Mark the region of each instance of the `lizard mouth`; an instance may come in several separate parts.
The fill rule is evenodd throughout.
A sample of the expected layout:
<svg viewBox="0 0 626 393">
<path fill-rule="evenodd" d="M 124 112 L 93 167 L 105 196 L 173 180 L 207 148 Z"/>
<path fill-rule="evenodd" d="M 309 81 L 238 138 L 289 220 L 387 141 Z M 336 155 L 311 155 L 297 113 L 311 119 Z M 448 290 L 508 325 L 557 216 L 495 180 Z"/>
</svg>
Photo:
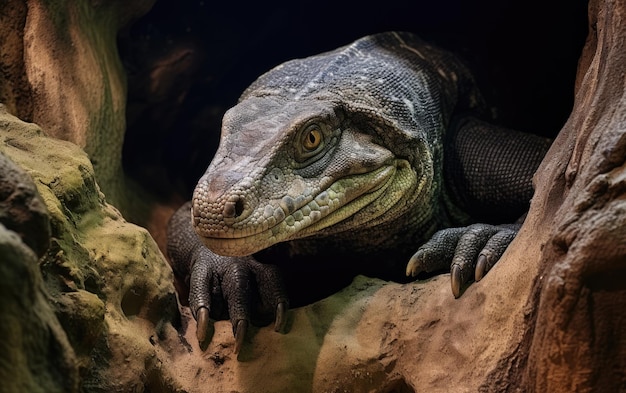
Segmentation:
<svg viewBox="0 0 626 393">
<path fill-rule="evenodd" d="M 369 213 L 360 215 L 356 222 L 350 222 L 350 227 L 358 226 L 385 213 L 385 209 L 378 208 L 383 204 L 375 203 L 389 189 L 392 184 L 403 180 L 395 180 L 398 173 L 409 167 L 408 162 L 401 160 L 396 160 L 395 165 L 388 165 L 363 174 L 353 175 L 339 179 L 308 201 L 304 201 L 301 206 L 289 213 L 286 208 L 279 205 L 274 207 L 271 216 L 270 225 L 255 233 L 249 231 L 231 232 L 222 237 L 206 236 L 199 234 L 204 244 L 215 253 L 228 256 L 243 256 L 252 254 L 280 242 L 325 233 L 325 234 L 339 232 L 340 223 L 350 217 L 356 216 L 362 210 L 367 209 Z M 394 203 L 394 199 L 401 198 L 392 195 L 389 202 Z"/>
</svg>

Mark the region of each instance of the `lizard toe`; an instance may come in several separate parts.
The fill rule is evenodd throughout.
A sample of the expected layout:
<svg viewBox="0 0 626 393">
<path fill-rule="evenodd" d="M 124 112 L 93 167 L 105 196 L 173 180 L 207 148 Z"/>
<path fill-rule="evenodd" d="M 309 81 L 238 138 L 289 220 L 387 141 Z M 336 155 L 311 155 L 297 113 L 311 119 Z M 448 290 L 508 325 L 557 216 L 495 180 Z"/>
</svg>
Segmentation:
<svg viewBox="0 0 626 393">
<path fill-rule="evenodd" d="M 420 247 L 417 251 L 410 259 L 406 267 L 406 275 L 414 277 L 423 272 L 429 273 L 450 268 L 450 262 L 454 255 L 454 249 L 460 237 L 463 233 L 464 228 L 448 228 L 436 232 L 429 241 Z"/>
<path fill-rule="evenodd" d="M 277 332 L 284 332 L 287 322 L 287 313 L 288 305 L 284 302 L 280 302 L 277 306 L 276 311 L 276 315 L 274 329 Z"/>
<path fill-rule="evenodd" d="M 453 295 L 458 298 L 460 296 L 462 287 L 470 282 L 475 271 L 479 254 L 484 248 L 493 234 L 497 232 L 497 228 L 491 225 L 485 224 L 474 224 L 465 228 L 464 232 L 460 237 L 454 251 L 454 256 L 450 267 L 451 271 L 451 284 Z"/>
<path fill-rule="evenodd" d="M 224 293 L 224 298 L 228 306 L 228 314 L 233 327 L 233 332 L 235 339 L 234 353 L 239 353 L 250 324 L 259 326 L 268 324 L 274 318 L 274 331 L 283 331 L 286 325 L 289 302 L 278 267 L 270 264 L 263 264 L 250 257 L 239 259 L 237 263 L 229 264 L 220 280 Z"/>
<path fill-rule="evenodd" d="M 244 340 L 247 333 L 249 321 L 242 319 L 233 324 L 234 328 L 235 345 L 234 346 L 233 353 L 238 354 L 243 345 Z"/>
<path fill-rule="evenodd" d="M 196 320 L 196 336 L 200 344 L 205 343 L 209 337 L 209 333 L 210 316 L 220 313 L 221 296 L 215 288 L 213 282 L 215 278 L 211 269 L 211 265 L 205 261 L 201 256 L 193 264 L 191 269 L 189 295 L 189 305 L 193 315 Z"/>
<path fill-rule="evenodd" d="M 464 289 L 472 280 L 479 281 L 497 262 L 516 235 L 519 228 L 518 224 L 497 225 L 483 224 L 473 224 L 466 227 L 447 228 L 436 232 L 429 241 L 419 248 L 417 252 L 411 257 L 406 267 L 406 275 L 414 277 L 423 272 L 435 272 L 440 270 L 449 269 L 451 276 L 451 286 L 453 295 L 458 298 Z"/>
<path fill-rule="evenodd" d="M 518 231 L 518 226 L 500 226 L 495 234 L 489 238 L 478 258 L 475 271 L 475 281 L 480 281 L 487 273 L 500 259 L 510 243 L 513 241 Z"/>
<path fill-rule="evenodd" d="M 465 232 L 459 239 L 451 266 L 451 281 L 452 291 L 455 297 L 459 297 L 462 291 L 463 286 L 469 284 L 472 280 L 477 281 L 481 280 L 488 271 L 495 265 L 517 233 L 519 226 L 515 225 L 501 225 L 475 224 L 467 227 Z"/>
<path fill-rule="evenodd" d="M 483 278 L 487 271 L 487 257 L 482 251 L 478 258 L 475 271 L 475 281 L 479 281 Z"/>
<path fill-rule="evenodd" d="M 207 337 L 207 333 L 209 326 L 209 309 L 206 307 L 200 307 L 196 312 L 197 323 L 196 334 L 199 343 L 204 343 Z"/>
<path fill-rule="evenodd" d="M 284 281 L 277 266 L 269 264 L 262 264 L 257 262 L 253 265 L 256 278 L 259 295 L 258 299 L 259 303 L 258 309 L 260 314 L 274 315 L 274 330 L 278 332 L 282 332 L 286 325 L 286 317 L 289 306 L 289 300 L 284 285 Z"/>
<path fill-rule="evenodd" d="M 252 275 L 247 263 L 230 264 L 222 277 L 222 286 L 224 293 L 224 298 L 228 306 L 228 311 L 233 330 L 233 334 L 235 337 L 235 351 L 238 351 L 243 341 L 243 336 L 247 330 L 247 325 L 251 317 L 251 313 L 253 297 L 253 286 Z"/>
<path fill-rule="evenodd" d="M 464 281 L 463 276 L 463 272 L 461 267 L 457 265 L 453 265 L 451 268 L 451 289 L 454 296 L 456 298 L 460 297 L 462 284 Z"/>
<path fill-rule="evenodd" d="M 210 340 L 210 319 L 221 320 L 230 319 L 236 341 L 236 351 L 240 349 L 249 324 L 260 325 L 267 325 L 273 317 L 275 321 L 274 331 L 283 331 L 286 325 L 289 302 L 280 272 L 275 265 L 262 264 L 250 257 L 226 257 L 215 255 L 205 248 L 199 248 L 198 252 L 194 254 L 189 281 L 189 305 L 197 324 L 196 335 L 200 345 Z"/>
</svg>

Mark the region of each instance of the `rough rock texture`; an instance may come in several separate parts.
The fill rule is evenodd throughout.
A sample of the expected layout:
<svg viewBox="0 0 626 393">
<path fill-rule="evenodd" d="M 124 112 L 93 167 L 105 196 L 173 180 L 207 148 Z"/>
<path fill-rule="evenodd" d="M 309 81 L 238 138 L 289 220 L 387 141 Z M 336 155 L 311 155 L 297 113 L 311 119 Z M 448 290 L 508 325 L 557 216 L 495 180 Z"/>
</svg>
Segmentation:
<svg viewBox="0 0 626 393">
<path fill-rule="evenodd" d="M 530 298 L 533 309 L 533 320 L 529 327 L 534 327 L 528 360 L 521 384 L 537 392 L 570 391 L 626 391 L 626 259 L 626 81 L 625 77 L 626 53 L 626 0 L 613 1 L 592 1 L 590 5 L 590 33 L 580 62 L 576 100 L 572 115 L 562 130 L 537 175 L 537 181 L 544 190 L 536 200 L 534 214 L 545 218 L 541 224 L 550 228 L 541 257 L 539 276 L 542 280 L 537 282 Z"/>
<path fill-rule="evenodd" d="M 37 262 L 38 239 L 0 225 L 0 391 L 171 392 L 377 392 L 626 391 L 626 323 L 623 311 L 626 304 L 626 172 L 626 110 L 624 70 L 626 59 L 626 0 L 592 0 L 590 6 L 590 35 L 579 65 L 575 108 L 536 177 L 537 192 L 525 225 L 501 261 L 481 282 L 473 285 L 457 300 L 451 295 L 448 276 L 402 285 L 358 276 L 348 288 L 328 298 L 289 313 L 288 334 L 277 334 L 270 327 L 254 328 L 237 359 L 232 352 L 234 341 L 229 321 L 215 321 L 212 343 L 200 349 L 195 339 L 195 325 L 186 307 L 177 305 L 169 267 L 147 230 L 128 223 L 108 202 L 120 188 L 120 138 L 123 131 L 124 93 L 121 71 L 111 43 L 124 13 L 144 9 L 133 1 L 123 13 L 123 2 L 46 2 L 33 0 L 0 2 L 1 39 L 0 98 L 9 110 L 0 109 L 0 152 L 28 173 L 49 213 L 28 204 L 35 194 L 13 204 L 38 217 L 50 217 L 50 247 Z M 17 167 L 0 177 L 30 185 Z M 73 142 L 47 137 L 44 133 Z"/>
<path fill-rule="evenodd" d="M 0 378 L 3 382 L 3 391 L 53 392 L 76 391 L 78 386 L 78 370 L 73 350 L 47 298 L 37 260 L 46 250 L 49 244 L 50 228 L 47 212 L 30 177 L 11 161 L 0 153 L 0 276 L 2 280 L 0 287 L 0 352 Z"/>
<path fill-rule="evenodd" d="M 0 392 L 47 391 L 141 391 L 175 385 L 167 369 L 160 369 L 169 354 L 159 349 L 159 342 L 178 335 L 171 325 L 179 320 L 171 270 L 153 239 L 146 230 L 125 221 L 117 210 L 106 202 L 95 181 L 93 169 L 87 155 L 74 144 L 46 137 L 38 126 L 23 122 L 11 115 L 0 104 L 0 152 L 27 171 L 28 176 L 15 169 L 3 173 L 0 184 L 15 183 L 29 184 L 30 174 L 49 213 L 50 229 L 34 227 L 47 224 L 47 218 L 42 220 L 39 205 L 28 201 L 38 198 L 23 198 L 22 210 L 35 216 L 30 225 L 23 241 L 12 231 L 0 226 L 1 252 L 0 299 L 2 303 L 0 345 L 3 350 L 0 371 L 3 381 Z M 51 235 L 49 247 L 37 265 L 38 257 L 24 243 L 40 251 L 39 232 Z M 5 204 L 0 204 L 0 218 L 6 215 Z M 17 226 L 10 225 L 16 232 L 23 232 Z"/>
<path fill-rule="evenodd" d="M 1 392 L 76 392 L 79 384 L 78 371 L 75 355 L 46 295 L 36 256 L 32 250 L 23 243 L 18 235 L 0 224 L 0 274 L 2 278 L 0 289 L 0 307 L 3 311 L 0 315 L 0 350 L 3 354 L 0 358 L 0 377 L 2 381 Z"/>
<path fill-rule="evenodd" d="M 4 156 L 0 154 L 0 222 L 8 229 L 19 235 L 22 241 L 40 257 L 45 253 L 49 246 L 50 230 L 49 219 L 46 207 L 40 197 L 35 186 L 29 176 L 25 173 L 14 163 Z"/>
<path fill-rule="evenodd" d="M 116 37 L 119 30 L 131 20 L 149 9 L 155 0 L 117 1 L 71 1 L 9 0 L 0 3 L 0 22 L 2 26 L 0 66 L 0 102 L 4 103 L 10 112 L 21 119 L 39 124 L 47 135 L 73 142 L 85 150 L 92 162 L 98 181 L 110 200 L 125 209 L 129 203 L 121 163 L 122 148 L 125 126 L 126 83 L 123 68 L 117 52 Z"/>
</svg>

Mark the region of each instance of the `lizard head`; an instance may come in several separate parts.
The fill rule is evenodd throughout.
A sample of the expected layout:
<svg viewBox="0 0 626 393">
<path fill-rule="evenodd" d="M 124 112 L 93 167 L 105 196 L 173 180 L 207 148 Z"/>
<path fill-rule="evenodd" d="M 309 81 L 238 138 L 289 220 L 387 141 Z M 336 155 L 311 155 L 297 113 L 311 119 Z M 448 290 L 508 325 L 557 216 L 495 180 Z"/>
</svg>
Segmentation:
<svg viewBox="0 0 626 393">
<path fill-rule="evenodd" d="M 311 236 L 332 234 L 378 224 L 404 214 L 409 199 L 417 197 L 419 188 L 427 191 L 430 177 L 427 167 L 420 174 L 405 158 L 399 157 L 389 148 L 385 146 L 374 130 L 359 122 L 356 117 L 348 115 L 341 105 L 325 99 L 312 99 L 287 103 L 267 97 L 254 97 L 242 101 L 227 112 L 223 120 L 221 141 L 215 157 L 194 191 L 192 206 L 192 217 L 194 228 L 206 245 L 217 254 L 235 256 L 252 254 L 279 242 Z"/>
<path fill-rule="evenodd" d="M 434 213 L 432 207 L 441 187 L 442 143 L 443 134 L 452 113 L 476 107 L 480 103 L 468 71 L 451 56 L 428 45 L 410 34 L 391 33 L 365 37 L 337 50 L 281 64 L 260 77 L 243 93 L 238 103 L 224 115 L 220 145 L 211 164 L 195 189 L 192 202 L 192 220 L 194 228 L 205 244 L 217 254 L 236 256 L 252 254 L 279 242 L 313 236 L 338 235 L 377 226 L 400 229 L 402 225 L 388 225 L 398 219 L 426 222 Z"/>
</svg>

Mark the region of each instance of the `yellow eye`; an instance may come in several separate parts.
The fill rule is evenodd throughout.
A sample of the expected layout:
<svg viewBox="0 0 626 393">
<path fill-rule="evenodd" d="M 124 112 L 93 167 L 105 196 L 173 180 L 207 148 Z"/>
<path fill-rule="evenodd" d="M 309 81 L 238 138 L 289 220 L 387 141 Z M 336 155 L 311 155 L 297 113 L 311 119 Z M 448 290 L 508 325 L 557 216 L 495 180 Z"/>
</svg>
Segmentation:
<svg viewBox="0 0 626 393">
<path fill-rule="evenodd" d="M 294 141 L 294 157 L 297 162 L 310 164 L 312 160 L 316 160 L 320 158 L 329 140 L 325 139 L 329 136 L 325 132 L 325 125 L 314 122 L 310 122 L 309 124 L 299 130 L 295 140 Z"/>
<path fill-rule="evenodd" d="M 312 128 L 306 132 L 303 139 L 302 144 L 305 150 L 310 151 L 317 149 L 320 145 L 322 141 L 322 132 L 317 128 Z"/>
</svg>

